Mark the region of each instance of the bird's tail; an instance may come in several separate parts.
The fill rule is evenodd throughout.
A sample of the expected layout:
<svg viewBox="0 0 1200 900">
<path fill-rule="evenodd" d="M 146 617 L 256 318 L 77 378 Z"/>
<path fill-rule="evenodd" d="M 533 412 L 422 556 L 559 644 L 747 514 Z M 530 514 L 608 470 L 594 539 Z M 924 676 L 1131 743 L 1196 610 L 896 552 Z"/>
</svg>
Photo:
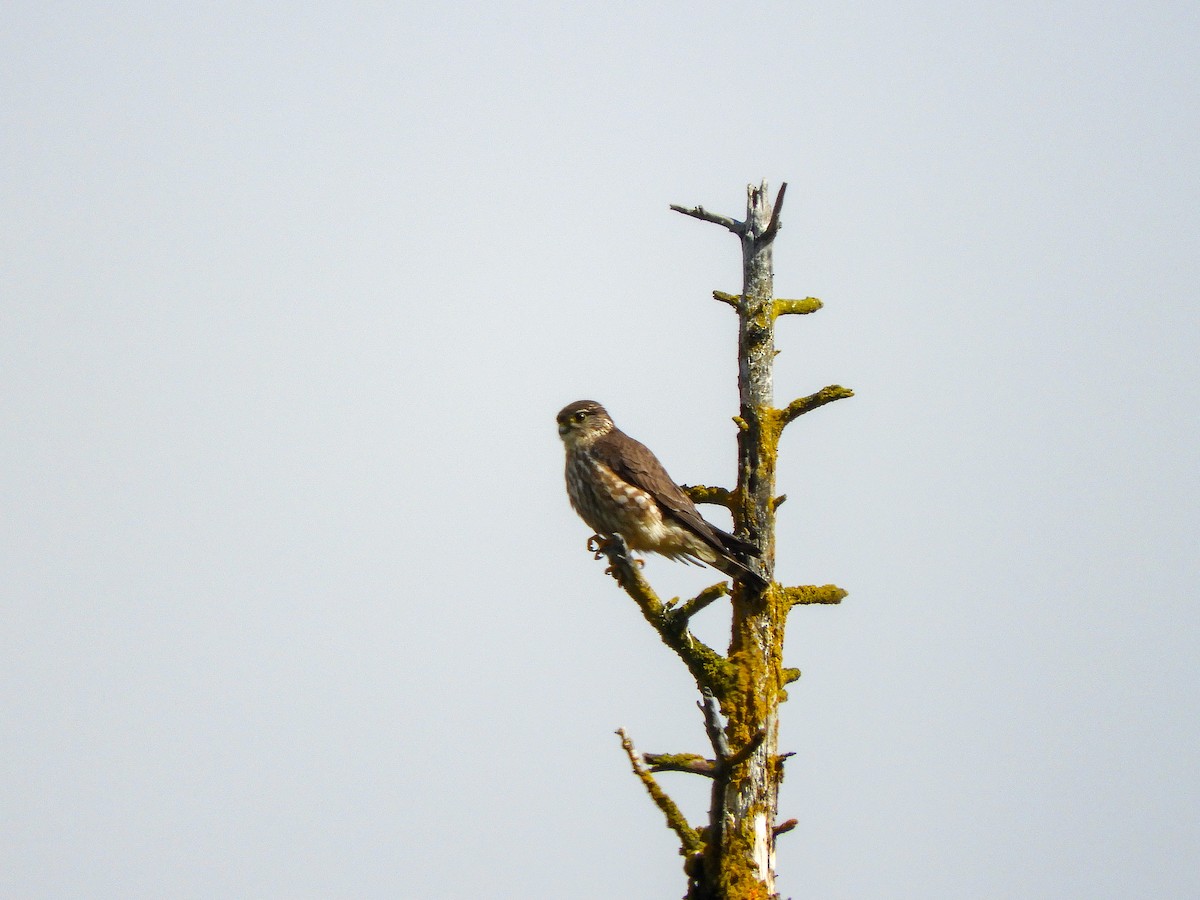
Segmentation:
<svg viewBox="0 0 1200 900">
<path fill-rule="evenodd" d="M 723 545 L 722 550 L 712 564 L 731 577 L 744 578 L 758 588 L 767 586 L 767 580 L 751 566 L 749 560 L 760 558 L 760 551 L 755 545 L 715 528 Z"/>
</svg>

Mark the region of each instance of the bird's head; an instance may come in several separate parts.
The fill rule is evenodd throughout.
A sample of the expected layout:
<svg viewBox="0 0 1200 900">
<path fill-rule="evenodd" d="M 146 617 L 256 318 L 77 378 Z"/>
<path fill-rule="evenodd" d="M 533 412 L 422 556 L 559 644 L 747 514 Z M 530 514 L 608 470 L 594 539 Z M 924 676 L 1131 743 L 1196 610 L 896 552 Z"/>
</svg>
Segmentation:
<svg viewBox="0 0 1200 900">
<path fill-rule="evenodd" d="M 557 415 L 558 431 L 564 443 L 570 449 L 588 446 L 598 438 L 612 430 L 614 426 L 613 421 L 603 406 L 594 401 L 582 400 L 570 404 L 562 409 Z"/>
</svg>

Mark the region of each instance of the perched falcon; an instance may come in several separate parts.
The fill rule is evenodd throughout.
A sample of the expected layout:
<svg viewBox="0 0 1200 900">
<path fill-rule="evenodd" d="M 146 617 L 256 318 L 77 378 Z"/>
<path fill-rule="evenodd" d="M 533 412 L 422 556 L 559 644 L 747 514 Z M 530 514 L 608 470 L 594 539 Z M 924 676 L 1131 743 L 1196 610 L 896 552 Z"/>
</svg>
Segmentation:
<svg viewBox="0 0 1200 900">
<path fill-rule="evenodd" d="M 610 416 L 598 402 L 583 400 L 567 405 L 557 416 L 558 430 L 566 449 L 566 481 L 570 502 L 586 524 L 604 538 L 619 533 L 631 550 L 654 552 L 672 559 L 707 563 L 732 576 L 747 576 L 760 584 L 763 579 L 748 566 L 745 559 L 759 555 L 756 547 L 711 525 L 700 514 L 690 497 L 674 482 L 651 450 L 616 428 Z"/>
</svg>

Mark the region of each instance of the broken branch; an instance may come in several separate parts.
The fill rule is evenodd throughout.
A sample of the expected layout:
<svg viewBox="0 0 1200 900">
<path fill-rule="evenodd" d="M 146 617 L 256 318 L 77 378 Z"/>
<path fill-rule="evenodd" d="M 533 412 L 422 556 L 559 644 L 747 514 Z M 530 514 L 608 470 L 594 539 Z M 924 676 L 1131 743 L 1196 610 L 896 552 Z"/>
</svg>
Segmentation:
<svg viewBox="0 0 1200 900">
<path fill-rule="evenodd" d="M 680 485 L 681 489 L 687 494 L 694 503 L 702 503 L 714 505 L 719 505 L 732 510 L 734 506 L 734 499 L 731 491 L 726 488 L 702 485 Z"/>
<path fill-rule="evenodd" d="M 827 604 L 831 605 L 840 603 L 846 596 L 848 592 L 832 584 L 820 586 L 808 585 L 804 586 L 786 587 L 782 589 L 784 601 L 789 609 L 798 605 Z"/>
<path fill-rule="evenodd" d="M 730 749 L 721 723 L 716 700 L 711 691 L 702 690 L 702 701 L 696 701 L 704 716 L 705 728 L 717 758 L 718 763 L 725 761 L 730 756 Z"/>
<path fill-rule="evenodd" d="M 854 396 L 852 390 L 839 385 L 830 385 L 815 393 L 792 401 L 786 408 L 780 411 L 779 419 L 780 427 L 785 426 L 800 416 L 836 400 Z"/>
<path fill-rule="evenodd" d="M 792 830 L 798 826 L 798 819 L 792 818 L 776 826 L 773 830 L 773 836 L 777 837 Z"/>
<path fill-rule="evenodd" d="M 745 232 L 745 223 L 733 219 L 729 217 L 710 212 L 699 206 L 688 208 L 675 204 L 671 204 L 669 209 L 689 216 L 723 226 L 733 233 L 740 236 Z"/>
<path fill-rule="evenodd" d="M 641 756 L 653 773 L 668 771 L 673 771 L 699 775 L 711 778 L 715 777 L 715 771 L 717 763 L 697 754 L 657 754 L 645 753 Z"/>
<path fill-rule="evenodd" d="M 813 313 L 824 307 L 822 301 L 816 298 L 809 297 L 802 299 L 777 299 L 773 301 L 773 315 L 777 318 L 784 315 L 800 315 Z"/>
<path fill-rule="evenodd" d="M 781 224 L 781 211 L 787 186 L 787 182 L 783 182 L 780 186 L 775 202 L 773 205 L 771 218 L 768 225 L 761 238 L 762 241 L 769 241 L 773 240 Z"/>
</svg>

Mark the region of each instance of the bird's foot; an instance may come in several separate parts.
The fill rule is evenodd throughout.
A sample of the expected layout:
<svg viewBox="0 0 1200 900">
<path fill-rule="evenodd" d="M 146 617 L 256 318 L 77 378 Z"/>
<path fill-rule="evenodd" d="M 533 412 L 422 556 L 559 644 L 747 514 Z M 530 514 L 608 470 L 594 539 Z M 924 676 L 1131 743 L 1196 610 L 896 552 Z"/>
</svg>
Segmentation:
<svg viewBox="0 0 1200 900">
<path fill-rule="evenodd" d="M 603 556 L 608 556 L 611 562 L 622 559 L 639 568 L 644 567 L 645 563 L 643 559 L 633 556 L 623 539 L 620 535 L 604 536 L 597 533 L 588 538 L 587 549 L 594 554 L 594 558 L 598 560 Z M 605 574 L 616 575 L 616 566 L 606 567 Z"/>
</svg>

